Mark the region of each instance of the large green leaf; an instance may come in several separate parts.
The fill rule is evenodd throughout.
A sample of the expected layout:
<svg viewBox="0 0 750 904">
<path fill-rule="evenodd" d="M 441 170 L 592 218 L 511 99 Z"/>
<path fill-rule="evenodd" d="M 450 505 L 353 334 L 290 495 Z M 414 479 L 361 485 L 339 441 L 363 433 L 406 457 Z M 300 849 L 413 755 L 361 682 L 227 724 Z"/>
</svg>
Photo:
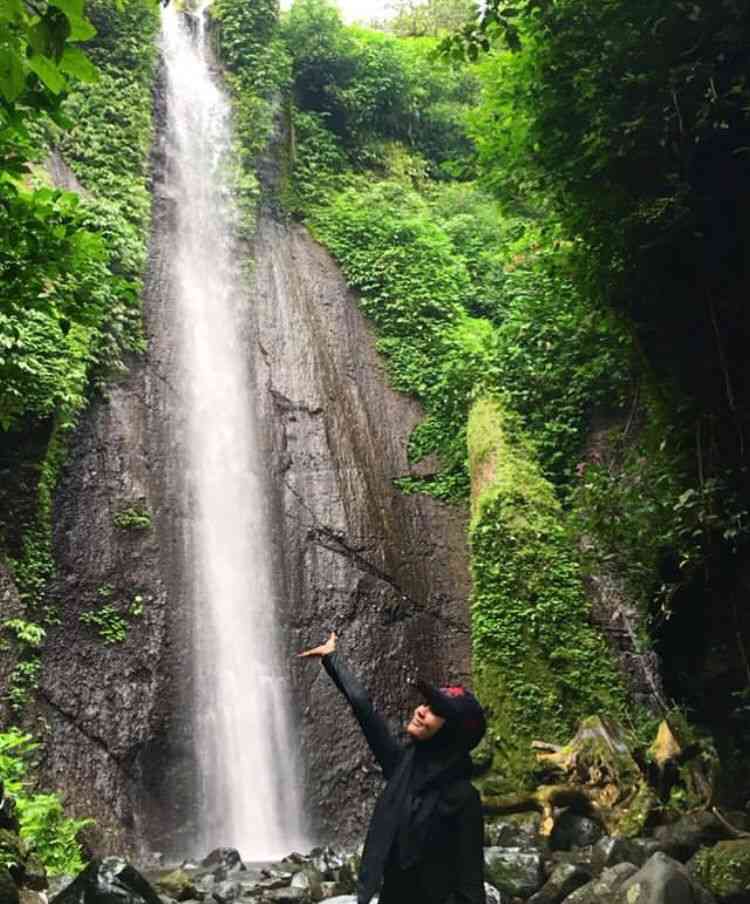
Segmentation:
<svg viewBox="0 0 750 904">
<path fill-rule="evenodd" d="M 7 46 L 0 48 L 0 90 L 5 100 L 12 104 L 24 89 L 25 81 L 23 65 L 17 53 Z"/>
<path fill-rule="evenodd" d="M 84 0 L 50 0 L 50 5 L 54 6 L 63 11 L 68 18 L 72 20 L 72 18 L 84 18 Z"/>
<path fill-rule="evenodd" d="M 70 23 L 71 31 L 69 37 L 69 41 L 88 41 L 96 35 L 96 29 L 88 19 L 70 14 L 68 17 Z"/>
<path fill-rule="evenodd" d="M 34 53 L 27 61 L 27 65 L 41 80 L 49 90 L 56 94 L 58 94 L 66 88 L 67 84 L 57 65 L 52 60 L 47 57 Z"/>
<path fill-rule="evenodd" d="M 78 79 L 85 82 L 95 82 L 98 76 L 98 71 L 94 65 L 80 48 L 72 46 L 67 46 L 59 65 L 61 71 Z"/>
</svg>

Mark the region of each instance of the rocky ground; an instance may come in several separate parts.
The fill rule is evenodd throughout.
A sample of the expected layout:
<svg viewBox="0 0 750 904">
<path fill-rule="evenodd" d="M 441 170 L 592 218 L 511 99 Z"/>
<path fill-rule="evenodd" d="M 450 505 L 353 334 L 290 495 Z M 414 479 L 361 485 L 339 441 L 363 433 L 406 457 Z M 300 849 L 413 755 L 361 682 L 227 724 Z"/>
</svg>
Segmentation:
<svg viewBox="0 0 750 904">
<path fill-rule="evenodd" d="M 750 836 L 729 827 L 723 819 L 702 810 L 642 838 L 631 839 L 608 837 L 594 820 L 568 812 L 561 814 L 549 839 L 540 837 L 538 816 L 488 822 L 485 841 L 486 887 L 488 904 L 750 904 Z M 230 848 L 218 848 L 201 861 L 166 867 L 155 860 L 139 869 L 120 858 L 94 859 L 78 877 L 48 877 L 14 832 L 8 827 L 0 829 L 0 858 L 10 866 L 0 868 L 0 904 L 137 904 L 331 904 L 356 904 L 355 887 L 358 853 L 319 847 L 306 854 L 291 853 L 278 863 L 256 864 L 243 862 L 240 853 Z"/>
</svg>

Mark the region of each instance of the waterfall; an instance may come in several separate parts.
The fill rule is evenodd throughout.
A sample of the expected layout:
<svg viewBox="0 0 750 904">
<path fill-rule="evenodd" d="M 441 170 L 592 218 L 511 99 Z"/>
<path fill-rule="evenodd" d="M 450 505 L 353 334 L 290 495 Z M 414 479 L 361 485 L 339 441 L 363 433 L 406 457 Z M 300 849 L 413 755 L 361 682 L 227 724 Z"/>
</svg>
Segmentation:
<svg viewBox="0 0 750 904">
<path fill-rule="evenodd" d="M 264 468 L 259 456 L 252 389 L 241 323 L 249 312 L 231 227 L 235 219 L 226 173 L 231 144 L 230 105 L 213 73 L 205 31 L 205 6 L 193 17 L 178 12 L 173 2 L 163 11 L 162 46 L 167 78 L 167 192 L 172 201 L 174 222 L 170 264 L 171 310 L 178 376 L 178 417 L 190 516 L 186 542 L 192 567 L 190 578 L 194 617 L 195 745 L 200 797 L 198 852 L 221 844 L 237 847 L 246 860 L 275 858 L 305 844 L 299 775 L 295 760 L 299 740 L 291 735 L 289 695 L 277 650 L 270 540 L 265 507 Z"/>
</svg>

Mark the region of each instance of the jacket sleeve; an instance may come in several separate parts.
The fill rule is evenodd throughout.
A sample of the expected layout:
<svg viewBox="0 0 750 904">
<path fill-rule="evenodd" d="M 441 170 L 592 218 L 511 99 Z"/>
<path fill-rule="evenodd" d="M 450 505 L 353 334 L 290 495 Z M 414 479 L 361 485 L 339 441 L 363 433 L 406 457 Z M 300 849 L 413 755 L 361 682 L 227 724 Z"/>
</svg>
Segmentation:
<svg viewBox="0 0 750 904">
<path fill-rule="evenodd" d="M 472 787 L 472 794 L 460 816 L 461 821 L 458 834 L 457 867 L 457 877 L 453 892 L 453 904 L 486 904 L 484 884 L 484 826 L 479 795 Z"/>
<path fill-rule="evenodd" d="M 360 725 L 371 750 L 380 766 L 386 779 L 390 778 L 402 753 L 402 749 L 391 733 L 386 721 L 374 708 L 368 694 L 346 667 L 336 652 L 323 656 L 322 662 L 325 669 L 337 687 L 347 699 Z"/>
</svg>

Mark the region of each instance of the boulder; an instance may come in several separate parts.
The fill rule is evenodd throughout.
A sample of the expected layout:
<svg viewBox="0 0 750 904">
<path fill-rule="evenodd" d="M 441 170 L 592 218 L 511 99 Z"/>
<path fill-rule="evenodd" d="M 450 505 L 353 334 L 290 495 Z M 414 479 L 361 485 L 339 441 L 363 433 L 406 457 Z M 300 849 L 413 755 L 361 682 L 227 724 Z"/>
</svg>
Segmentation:
<svg viewBox="0 0 750 904">
<path fill-rule="evenodd" d="M 18 889 L 12 876 L 6 867 L 0 865 L 0 904 L 18 904 L 19 900 Z"/>
<path fill-rule="evenodd" d="M 228 879 L 215 884 L 212 891 L 212 897 L 219 904 L 230 904 L 239 898 L 242 892 L 242 887 L 239 882 Z"/>
<path fill-rule="evenodd" d="M 125 860 L 115 857 L 110 857 L 102 860 L 96 859 L 91 861 L 78 877 L 56 896 L 50 904 L 162 904 L 156 892 L 142 875 Z"/>
<path fill-rule="evenodd" d="M 227 847 L 221 847 L 213 850 L 201 861 L 200 866 L 215 873 L 218 870 L 224 870 L 227 874 L 236 871 L 240 871 L 245 869 L 240 854 L 236 849 Z"/>
<path fill-rule="evenodd" d="M 537 851 L 522 850 L 518 848 L 491 847 L 484 850 L 486 880 L 502 893 L 512 896 L 528 898 L 542 886 L 544 879 L 541 854 Z"/>
<path fill-rule="evenodd" d="M 264 894 L 264 900 L 276 904 L 308 904 L 311 900 L 307 892 L 299 888 L 288 886 L 287 887 L 271 891 Z"/>
<path fill-rule="evenodd" d="M 197 899 L 200 895 L 193 880 L 183 869 L 179 868 L 159 878 L 155 884 L 158 890 L 162 891 L 167 896 L 179 902 L 183 902 L 192 899 Z"/>
<path fill-rule="evenodd" d="M 604 835 L 604 831 L 600 825 L 592 819 L 570 811 L 565 811 L 555 821 L 549 840 L 550 849 L 568 851 L 593 845 Z"/>
<path fill-rule="evenodd" d="M 62 874 L 60 875 L 50 877 L 47 892 L 48 897 L 50 900 L 58 895 L 74 881 L 74 877 L 67 874 Z"/>
<path fill-rule="evenodd" d="M 654 832 L 654 839 L 671 858 L 684 862 L 688 860 L 702 847 L 711 845 L 719 841 L 728 839 L 730 835 L 727 829 L 715 815 L 707 811 L 699 811 L 685 816 L 672 825 L 658 827 Z"/>
<path fill-rule="evenodd" d="M 689 904 L 715 904 L 715 898 L 697 882 L 693 880 L 684 865 L 660 852 L 656 852 L 644 866 L 623 883 L 612 898 L 612 904 Z"/>
<path fill-rule="evenodd" d="M 565 904 L 602 904 L 611 900 L 611 895 L 619 889 L 623 883 L 638 871 L 633 864 L 618 864 L 617 866 L 607 869 L 596 879 L 580 887 L 569 895 L 565 900 Z"/>
<path fill-rule="evenodd" d="M 47 904 L 47 896 L 42 892 L 26 888 L 21 888 L 19 891 L 19 904 Z"/>
<path fill-rule="evenodd" d="M 600 873 L 606 868 L 614 866 L 620 863 L 630 863 L 638 867 L 642 867 L 648 858 L 648 854 L 642 845 L 638 844 L 635 840 L 605 836 L 597 841 L 592 847 L 592 865 L 595 873 Z"/>
<path fill-rule="evenodd" d="M 576 864 L 559 864 L 554 870 L 545 884 L 529 900 L 528 904 L 560 904 L 564 901 L 577 889 L 590 882 L 592 875 L 590 871 Z"/>
<path fill-rule="evenodd" d="M 742 839 L 718 842 L 714 847 L 700 850 L 688 863 L 689 875 L 714 894 L 722 904 L 739 904 L 750 900 L 750 839 Z"/>
<path fill-rule="evenodd" d="M 314 867 L 304 867 L 294 875 L 291 882 L 291 887 L 301 889 L 307 893 L 311 900 L 315 901 L 319 901 L 323 898 L 322 882 L 320 874 Z"/>
<path fill-rule="evenodd" d="M 484 885 L 485 891 L 486 904 L 503 904 L 501 893 L 495 888 L 486 882 Z"/>
<path fill-rule="evenodd" d="M 48 881 L 45 866 L 36 854 L 32 853 L 27 855 L 22 865 L 22 870 L 21 885 L 37 891 L 45 891 L 48 887 Z"/>
<path fill-rule="evenodd" d="M 507 821 L 495 821 L 487 824 L 485 828 L 485 847 L 512 847 L 526 850 L 538 848 L 540 844 L 539 840 L 527 829 L 513 822 Z"/>
</svg>

